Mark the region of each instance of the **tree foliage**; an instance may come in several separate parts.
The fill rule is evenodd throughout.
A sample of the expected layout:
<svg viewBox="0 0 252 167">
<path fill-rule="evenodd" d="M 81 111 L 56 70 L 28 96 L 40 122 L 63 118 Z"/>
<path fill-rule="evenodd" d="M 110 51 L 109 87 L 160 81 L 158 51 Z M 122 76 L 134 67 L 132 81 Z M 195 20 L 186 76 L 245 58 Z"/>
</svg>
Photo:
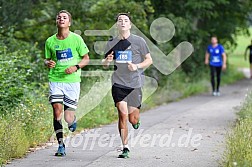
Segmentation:
<svg viewBox="0 0 252 167">
<path fill-rule="evenodd" d="M 100 56 L 93 51 L 93 42 L 102 37 L 88 37 L 84 35 L 84 31 L 94 29 L 105 30 L 110 28 L 115 22 L 115 15 L 120 12 L 130 12 L 133 18 L 133 23 L 146 35 L 150 37 L 149 32 L 149 28 L 153 20 L 161 16 L 169 18 L 174 24 L 176 28 L 175 36 L 167 44 L 157 44 L 166 54 L 182 41 L 189 41 L 194 45 L 195 51 L 193 55 L 182 65 L 183 70 L 189 75 L 197 75 L 203 68 L 203 64 L 204 54 L 206 46 L 209 42 L 209 38 L 211 34 L 216 34 L 225 47 L 231 47 L 235 46 L 235 38 L 237 34 L 244 33 L 248 33 L 249 22 L 251 22 L 251 12 L 252 0 L 206 0 L 202 1 L 192 0 L 181 0 L 177 1 L 169 0 L 127 0 L 91 0 L 87 1 L 83 0 L 78 1 L 36 0 L 4 0 L 0 2 L 2 12 L 1 18 L 0 35 L 1 45 L 0 56 L 1 60 L 0 73 L 1 82 L 0 87 L 1 92 L 0 101 L 1 105 L 9 104 L 12 101 L 20 100 L 27 88 L 31 88 L 47 81 L 46 77 L 47 71 L 43 66 L 43 60 L 44 44 L 46 39 L 53 34 L 56 33 L 55 18 L 56 13 L 63 8 L 72 12 L 73 22 L 71 27 L 71 31 L 80 30 L 81 34 L 91 51 L 90 58 L 100 58 Z M 163 76 L 154 68 L 150 68 L 150 74 Z"/>
</svg>

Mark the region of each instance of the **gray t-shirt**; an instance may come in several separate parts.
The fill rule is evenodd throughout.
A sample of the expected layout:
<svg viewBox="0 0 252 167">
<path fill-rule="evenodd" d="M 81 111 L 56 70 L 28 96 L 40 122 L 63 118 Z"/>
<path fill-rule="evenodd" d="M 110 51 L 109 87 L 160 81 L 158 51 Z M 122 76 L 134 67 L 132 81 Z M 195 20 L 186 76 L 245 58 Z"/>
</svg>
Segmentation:
<svg viewBox="0 0 252 167">
<path fill-rule="evenodd" d="M 127 39 L 121 40 L 117 38 L 111 39 L 113 40 L 108 41 L 106 48 L 105 57 L 113 51 L 114 52 L 115 66 L 115 71 L 112 76 L 112 82 L 113 86 L 115 84 L 123 87 L 134 88 L 139 88 L 143 86 L 144 78 L 143 73 L 143 69 L 139 69 L 136 71 L 130 71 L 128 68 L 128 61 L 132 62 L 134 64 L 138 64 L 144 61 L 145 57 L 146 54 L 150 53 L 147 45 L 144 39 L 143 38 L 136 35 L 131 34 Z"/>
</svg>

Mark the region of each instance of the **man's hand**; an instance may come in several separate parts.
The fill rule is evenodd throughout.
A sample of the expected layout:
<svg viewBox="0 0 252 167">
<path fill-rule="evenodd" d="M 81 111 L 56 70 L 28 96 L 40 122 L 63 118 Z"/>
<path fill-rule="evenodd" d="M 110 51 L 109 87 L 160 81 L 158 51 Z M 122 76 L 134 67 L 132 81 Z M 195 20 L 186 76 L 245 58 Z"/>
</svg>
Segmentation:
<svg viewBox="0 0 252 167">
<path fill-rule="evenodd" d="M 72 74 L 72 73 L 77 71 L 77 67 L 76 66 L 72 66 L 68 68 L 65 70 L 66 75 L 67 74 Z"/>
<path fill-rule="evenodd" d="M 138 68 L 139 67 L 135 64 L 130 63 L 132 62 L 128 62 L 128 69 L 131 71 L 136 71 Z"/>
<path fill-rule="evenodd" d="M 104 68 L 108 68 L 109 64 L 113 61 L 114 56 L 113 53 L 115 52 L 112 51 L 109 55 L 108 54 L 106 58 L 102 60 L 102 64 Z"/>
<path fill-rule="evenodd" d="M 226 70 L 226 64 L 224 64 L 223 63 L 222 70 Z"/>
<path fill-rule="evenodd" d="M 209 60 L 207 60 L 209 59 L 205 60 L 205 65 L 209 65 Z"/>
<path fill-rule="evenodd" d="M 54 68 L 56 64 L 53 60 L 45 60 L 45 65 L 49 68 Z"/>
<path fill-rule="evenodd" d="M 114 52 L 113 51 L 107 56 L 105 61 L 107 61 L 109 63 L 113 61 L 114 55 L 113 54 Z"/>
</svg>

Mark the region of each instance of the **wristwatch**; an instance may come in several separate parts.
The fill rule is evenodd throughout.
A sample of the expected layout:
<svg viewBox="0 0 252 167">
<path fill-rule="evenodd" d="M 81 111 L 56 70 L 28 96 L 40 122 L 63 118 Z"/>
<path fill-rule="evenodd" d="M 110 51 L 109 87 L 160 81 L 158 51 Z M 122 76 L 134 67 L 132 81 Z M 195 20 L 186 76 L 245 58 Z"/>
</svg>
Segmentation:
<svg viewBox="0 0 252 167">
<path fill-rule="evenodd" d="M 80 69 L 80 66 L 79 65 L 75 65 L 75 67 L 78 69 L 76 71 Z"/>
</svg>

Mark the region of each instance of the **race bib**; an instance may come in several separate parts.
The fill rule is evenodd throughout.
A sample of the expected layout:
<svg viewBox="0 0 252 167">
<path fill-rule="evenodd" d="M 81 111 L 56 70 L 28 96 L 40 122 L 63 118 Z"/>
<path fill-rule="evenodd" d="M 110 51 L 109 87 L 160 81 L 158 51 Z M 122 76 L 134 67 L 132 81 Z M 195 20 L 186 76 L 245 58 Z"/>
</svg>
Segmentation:
<svg viewBox="0 0 252 167">
<path fill-rule="evenodd" d="M 220 56 L 213 56 L 212 62 L 217 63 L 221 62 L 220 58 L 218 57 Z"/>
<path fill-rule="evenodd" d="M 116 51 L 116 62 L 119 63 L 125 63 L 132 62 L 132 51 L 130 50 L 126 50 L 128 51 Z"/>
<path fill-rule="evenodd" d="M 71 60 L 73 57 L 72 52 L 70 48 L 69 48 L 65 50 L 56 50 L 57 61 L 58 60 L 60 62 L 65 62 Z"/>
</svg>

